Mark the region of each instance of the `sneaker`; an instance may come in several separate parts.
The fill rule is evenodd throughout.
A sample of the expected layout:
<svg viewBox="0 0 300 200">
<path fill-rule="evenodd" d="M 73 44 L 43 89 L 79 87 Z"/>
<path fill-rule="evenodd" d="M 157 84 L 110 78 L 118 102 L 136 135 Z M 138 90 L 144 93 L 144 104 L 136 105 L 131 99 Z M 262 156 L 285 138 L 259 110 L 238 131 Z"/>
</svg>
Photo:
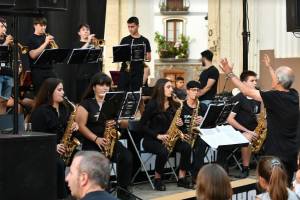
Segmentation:
<svg viewBox="0 0 300 200">
<path fill-rule="evenodd" d="M 179 178 L 177 184 L 178 187 L 183 187 L 189 189 L 193 189 L 194 187 L 194 186 L 191 180 L 190 180 L 186 177 L 182 178 Z"/>
<path fill-rule="evenodd" d="M 165 191 L 166 189 L 166 187 L 163 181 L 159 178 L 155 179 L 154 180 L 154 186 L 156 190 L 161 191 Z"/>
</svg>

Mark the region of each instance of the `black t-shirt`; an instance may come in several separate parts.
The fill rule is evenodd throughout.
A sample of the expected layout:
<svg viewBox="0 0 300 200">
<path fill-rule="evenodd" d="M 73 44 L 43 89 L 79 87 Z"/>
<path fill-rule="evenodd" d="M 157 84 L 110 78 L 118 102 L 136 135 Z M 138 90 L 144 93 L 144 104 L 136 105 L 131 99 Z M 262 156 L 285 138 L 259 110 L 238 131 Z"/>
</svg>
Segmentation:
<svg viewBox="0 0 300 200">
<path fill-rule="evenodd" d="M 219 72 L 217 68 L 214 66 L 210 66 L 210 67 L 204 70 L 200 75 L 199 81 L 201 85 L 200 88 L 202 89 L 207 85 L 208 79 L 214 79 L 215 81 L 215 82 L 209 91 L 206 92 L 203 96 L 199 97 L 199 100 L 212 100 L 216 94 L 217 92 L 217 88 L 219 76 Z"/>
<path fill-rule="evenodd" d="M 187 133 L 189 132 L 191 120 L 195 108 L 191 108 L 187 103 L 187 101 L 184 101 L 183 104 L 183 108 L 181 114 L 181 118 L 184 124 L 180 128 L 181 131 L 186 134 Z M 200 103 L 198 110 L 198 116 L 204 116 L 207 109 L 206 105 Z"/>
<path fill-rule="evenodd" d="M 8 59 L 8 63 L 1 63 L 0 70 L 0 75 L 11 76 L 13 76 L 13 69 L 12 69 L 10 64 Z M 0 38 L 0 46 L 3 46 L 4 41 L 5 43 L 5 38 Z M 10 48 L 9 49 L 9 54 L 12 55 L 12 52 Z"/>
<path fill-rule="evenodd" d="M 29 39 L 27 44 L 29 51 L 39 48 L 45 41 L 46 37 L 43 33 L 43 35 L 39 35 L 33 34 Z M 53 66 L 49 64 L 41 65 L 36 65 L 33 63 L 37 60 L 36 59 L 32 59 L 29 55 L 29 62 L 31 70 L 34 69 L 38 68 L 41 69 L 51 69 L 52 67 Z M 50 49 L 50 45 L 49 44 L 46 48 L 46 49 Z"/>
<path fill-rule="evenodd" d="M 266 155 L 273 155 L 278 157 L 283 160 L 294 160 L 297 158 L 297 154 L 298 148 L 296 138 L 297 140 L 297 128 L 299 116 L 299 97 L 298 93 L 295 89 L 291 89 L 287 92 L 274 90 L 265 92 L 260 92 L 264 104 L 266 109 L 267 115 L 267 126 L 268 134 L 265 141 L 264 150 Z"/>
<path fill-rule="evenodd" d="M 105 191 L 94 191 L 96 192 L 91 192 L 86 194 L 81 200 L 117 200 L 117 199 L 107 192 Z"/>
<path fill-rule="evenodd" d="M 32 113 L 31 116 L 32 130 L 35 131 L 49 133 L 53 133 L 57 135 L 57 143 L 60 143 L 60 141 L 66 129 L 68 120 L 69 120 L 70 112 L 68 108 L 61 104 L 59 107 L 59 115 L 54 107 L 48 104 L 43 104 L 35 109 Z"/>
<path fill-rule="evenodd" d="M 100 112 L 101 108 L 97 102 L 95 98 L 89 98 L 84 100 L 79 104 L 84 108 L 85 108 L 88 113 L 88 117 L 86 127 L 87 125 L 87 128 L 99 137 L 103 137 L 104 132 L 105 128 L 105 119 L 102 113 Z M 99 150 L 99 148 L 94 142 L 89 140 L 85 138 L 82 145 L 83 150 Z"/>
<path fill-rule="evenodd" d="M 253 99 L 250 99 L 245 96 L 241 93 L 240 93 L 235 96 L 232 99 L 233 102 L 238 102 L 238 104 L 233 108 L 232 112 L 236 114 L 235 119 L 237 122 L 249 130 L 254 131 L 254 130 L 258 124 L 257 121 L 256 114 L 258 114 L 260 110 L 260 102 L 257 101 Z"/>
<path fill-rule="evenodd" d="M 173 119 L 176 109 L 171 107 L 171 106 L 165 111 L 159 111 L 159 107 L 158 103 L 154 100 L 151 99 L 146 105 L 145 110 L 142 116 L 140 121 L 142 129 L 140 130 L 143 130 L 145 134 L 145 138 L 152 138 L 156 139 L 157 135 L 160 134 L 165 134 L 169 128 L 170 125 Z"/>
</svg>

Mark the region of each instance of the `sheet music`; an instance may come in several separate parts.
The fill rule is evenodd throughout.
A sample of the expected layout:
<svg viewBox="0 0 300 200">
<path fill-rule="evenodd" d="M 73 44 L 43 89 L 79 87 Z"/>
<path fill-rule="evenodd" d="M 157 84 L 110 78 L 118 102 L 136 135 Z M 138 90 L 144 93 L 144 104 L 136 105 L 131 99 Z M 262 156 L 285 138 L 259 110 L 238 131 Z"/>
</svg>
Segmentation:
<svg viewBox="0 0 300 200">
<path fill-rule="evenodd" d="M 206 129 L 200 129 L 201 134 L 200 136 L 208 145 L 214 149 L 216 149 L 220 146 L 225 145 L 234 145 L 245 144 L 249 144 L 249 142 L 240 132 L 235 130 L 232 126 L 228 125 L 224 126 L 217 126 L 216 128 Z"/>
</svg>

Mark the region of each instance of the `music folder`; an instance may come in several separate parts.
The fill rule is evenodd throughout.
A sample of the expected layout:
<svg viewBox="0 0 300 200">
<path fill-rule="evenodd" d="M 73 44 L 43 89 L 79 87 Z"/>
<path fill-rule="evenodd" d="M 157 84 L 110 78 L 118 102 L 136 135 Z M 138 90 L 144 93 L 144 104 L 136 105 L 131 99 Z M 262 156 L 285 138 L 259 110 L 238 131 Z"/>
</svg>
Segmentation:
<svg viewBox="0 0 300 200">
<path fill-rule="evenodd" d="M 50 64 L 63 63 L 66 59 L 70 53 L 70 49 L 44 49 L 43 51 L 35 61 L 34 64 Z"/>
<path fill-rule="evenodd" d="M 131 61 L 131 46 L 128 44 L 122 44 L 124 45 L 119 45 L 113 46 L 113 62 L 122 62 Z"/>
<path fill-rule="evenodd" d="M 127 91 L 123 106 L 122 107 L 120 112 L 119 119 L 134 119 L 135 117 L 135 115 L 138 109 L 139 104 L 141 99 L 142 93 L 141 89 L 140 91 L 136 91 L 128 92 Z"/>
</svg>

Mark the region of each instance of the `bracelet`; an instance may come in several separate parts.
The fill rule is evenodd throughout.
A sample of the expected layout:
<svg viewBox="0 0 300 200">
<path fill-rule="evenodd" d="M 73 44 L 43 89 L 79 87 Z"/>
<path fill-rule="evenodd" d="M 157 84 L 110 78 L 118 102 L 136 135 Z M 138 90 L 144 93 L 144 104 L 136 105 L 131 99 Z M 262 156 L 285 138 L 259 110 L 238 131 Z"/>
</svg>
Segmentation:
<svg viewBox="0 0 300 200">
<path fill-rule="evenodd" d="M 229 78 L 235 77 L 235 74 L 232 72 L 229 73 L 225 75 Z"/>
<path fill-rule="evenodd" d="M 97 135 L 94 141 L 95 143 L 97 141 L 98 137 Z"/>
</svg>

